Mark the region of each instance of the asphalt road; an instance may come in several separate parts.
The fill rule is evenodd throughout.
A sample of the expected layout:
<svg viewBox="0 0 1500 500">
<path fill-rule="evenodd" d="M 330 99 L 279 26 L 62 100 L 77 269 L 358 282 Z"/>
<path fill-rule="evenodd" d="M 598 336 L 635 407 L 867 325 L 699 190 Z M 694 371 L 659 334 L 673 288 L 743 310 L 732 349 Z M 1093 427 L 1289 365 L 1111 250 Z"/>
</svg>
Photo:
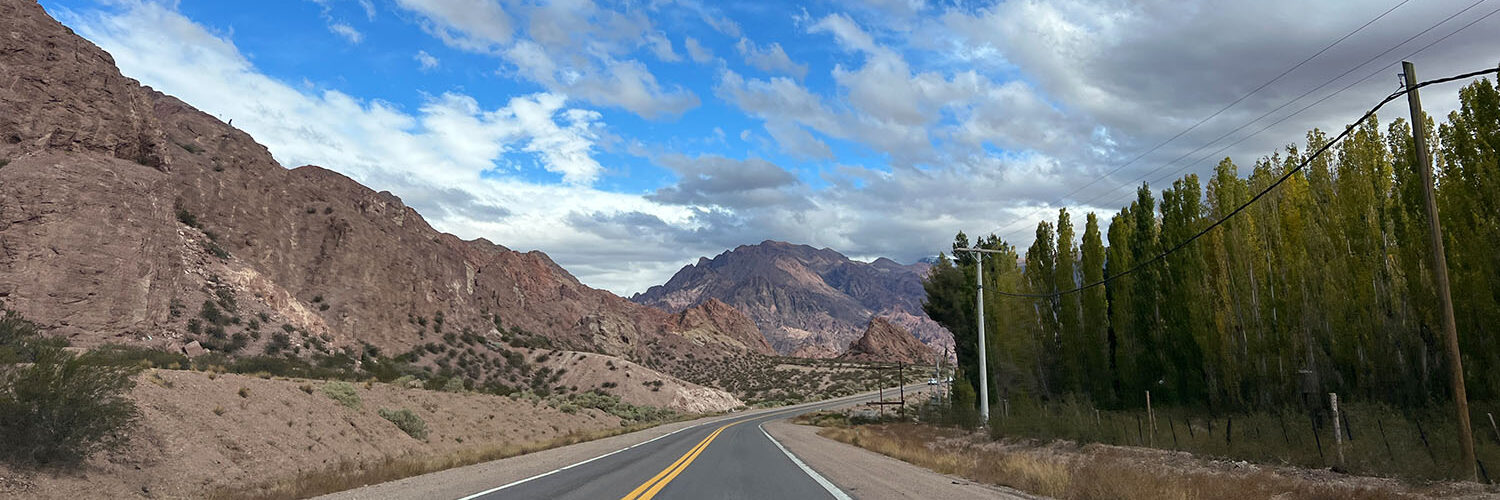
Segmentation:
<svg viewBox="0 0 1500 500">
<path fill-rule="evenodd" d="M 673 499 L 841 499 L 848 497 L 834 485 L 797 461 L 760 428 L 763 423 L 822 409 L 856 404 L 876 399 L 872 394 L 752 413 L 692 426 L 631 447 L 478 493 L 462 499 L 622 499 L 626 500 Z M 920 385 L 907 387 L 911 391 L 927 387 Z"/>
</svg>

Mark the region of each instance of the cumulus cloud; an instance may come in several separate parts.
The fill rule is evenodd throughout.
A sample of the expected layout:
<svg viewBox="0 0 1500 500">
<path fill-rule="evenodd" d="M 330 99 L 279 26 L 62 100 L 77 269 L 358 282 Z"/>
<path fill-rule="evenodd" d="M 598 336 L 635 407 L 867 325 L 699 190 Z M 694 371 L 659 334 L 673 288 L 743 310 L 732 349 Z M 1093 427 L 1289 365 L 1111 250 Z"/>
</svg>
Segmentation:
<svg viewBox="0 0 1500 500">
<path fill-rule="evenodd" d="M 795 175 L 781 167 L 759 158 L 739 160 L 713 155 L 693 157 L 677 154 L 658 158 L 658 162 L 672 170 L 680 178 L 676 184 L 659 189 L 647 199 L 669 204 L 703 206 L 714 206 L 735 209 L 743 209 L 767 206 L 777 206 L 790 209 L 805 208 L 809 203 L 801 189 L 802 184 Z"/>
<path fill-rule="evenodd" d="M 663 118 L 678 115 L 701 104 L 698 97 L 691 91 L 677 85 L 662 85 L 646 64 L 631 56 L 643 46 L 663 62 L 680 60 L 668 41 L 642 13 L 604 9 L 587 0 L 564 2 L 515 5 L 508 11 L 497 0 L 398 0 L 398 5 L 422 15 L 425 28 L 453 48 L 498 56 L 511 66 L 515 75 L 540 84 L 551 91 L 586 100 L 595 104 L 622 108 L 647 118 Z"/>
<path fill-rule="evenodd" d="M 735 47 L 749 65 L 766 72 L 779 72 L 789 74 L 800 80 L 806 76 L 808 69 L 807 65 L 793 62 L 779 43 L 774 42 L 763 47 L 746 38 L 740 38 Z"/>
<path fill-rule="evenodd" d="M 489 52 L 511 41 L 513 30 L 512 20 L 498 2 L 487 0 L 397 0 L 397 5 L 422 16 L 424 29 L 453 47 L 478 52 Z"/>
<path fill-rule="evenodd" d="M 439 59 L 423 50 L 419 50 L 414 56 L 414 60 L 416 60 L 423 71 L 429 71 L 438 67 L 440 63 Z"/>
<path fill-rule="evenodd" d="M 705 63 L 713 60 L 715 57 L 711 49 L 704 46 L 696 39 L 692 37 L 686 37 L 684 40 L 684 46 L 692 60 L 699 63 Z"/>
</svg>

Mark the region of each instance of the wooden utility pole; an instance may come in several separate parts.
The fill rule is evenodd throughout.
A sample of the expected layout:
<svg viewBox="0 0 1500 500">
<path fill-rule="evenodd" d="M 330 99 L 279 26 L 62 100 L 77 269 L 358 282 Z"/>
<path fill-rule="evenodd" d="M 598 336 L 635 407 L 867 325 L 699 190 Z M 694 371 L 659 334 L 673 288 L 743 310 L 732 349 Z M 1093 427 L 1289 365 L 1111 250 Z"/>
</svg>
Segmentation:
<svg viewBox="0 0 1500 500">
<path fill-rule="evenodd" d="M 1458 416 L 1458 426 L 1463 468 L 1471 480 L 1477 480 L 1476 458 L 1456 327 L 1449 286 L 1448 272 L 1437 205 L 1435 199 L 1431 160 L 1428 154 L 1425 133 L 1425 122 L 1418 92 L 1414 64 L 1403 60 L 1403 73 L 1412 120 L 1411 127 L 1413 135 L 1416 164 L 1424 190 L 1425 211 L 1428 218 L 1434 282 L 1440 305 L 1440 317 L 1445 338 L 1446 349 L 1450 364 L 1452 395 Z"/>
</svg>

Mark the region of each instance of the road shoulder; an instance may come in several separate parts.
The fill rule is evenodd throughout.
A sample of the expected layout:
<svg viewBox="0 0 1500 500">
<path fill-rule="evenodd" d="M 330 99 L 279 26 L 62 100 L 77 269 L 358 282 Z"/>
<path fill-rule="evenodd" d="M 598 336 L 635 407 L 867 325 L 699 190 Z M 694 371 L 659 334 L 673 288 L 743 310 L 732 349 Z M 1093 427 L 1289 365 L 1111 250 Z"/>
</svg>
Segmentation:
<svg viewBox="0 0 1500 500">
<path fill-rule="evenodd" d="M 1011 489 L 979 484 L 954 476 L 945 475 L 867 450 L 819 436 L 816 427 L 794 424 L 784 419 L 765 423 L 763 428 L 785 447 L 808 465 L 852 497 L 863 500 L 908 499 L 912 498 L 977 499 L 1026 499 L 1039 498 Z"/>
</svg>

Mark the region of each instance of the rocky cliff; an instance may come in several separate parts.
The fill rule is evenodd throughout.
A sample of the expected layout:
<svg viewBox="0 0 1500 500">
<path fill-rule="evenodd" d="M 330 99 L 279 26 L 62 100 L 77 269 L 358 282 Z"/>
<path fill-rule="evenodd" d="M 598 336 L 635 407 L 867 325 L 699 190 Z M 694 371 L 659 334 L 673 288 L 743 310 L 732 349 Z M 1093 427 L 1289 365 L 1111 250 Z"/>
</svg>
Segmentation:
<svg viewBox="0 0 1500 500">
<path fill-rule="evenodd" d="M 877 317 L 872 319 L 859 339 L 850 344 L 848 348 L 839 358 L 847 360 L 881 362 L 902 362 L 910 364 L 925 364 L 934 362 L 934 350 L 918 341 L 905 329 L 882 318 Z"/>
<path fill-rule="evenodd" d="M 664 285 L 656 286 L 631 298 L 636 302 L 676 312 L 717 298 L 749 315 L 773 348 L 779 353 L 807 357 L 835 357 L 860 335 L 870 317 L 880 316 L 911 331 L 920 341 L 940 348 L 952 346 L 952 334 L 925 316 L 920 305 L 925 296 L 921 283 L 929 268 L 927 264 L 902 265 L 884 257 L 869 263 L 854 261 L 831 249 L 821 249 L 769 240 L 756 245 L 745 245 L 684 267 Z"/>
<path fill-rule="evenodd" d="M 553 346 L 640 359 L 657 352 L 713 356 L 728 343 L 706 343 L 676 334 L 678 328 L 717 335 L 719 325 L 734 326 L 736 310 L 709 306 L 705 321 L 687 320 L 584 285 L 541 252 L 518 252 L 485 240 L 465 240 L 435 230 L 391 192 L 375 192 L 336 172 L 313 166 L 286 169 L 246 133 L 118 73 L 110 55 L 52 19 L 32 0 L 0 0 L 0 302 L 80 345 L 139 342 L 170 349 L 197 340 L 222 345 L 237 337 L 244 353 L 265 348 L 260 331 L 296 330 L 335 347 L 375 346 L 389 353 L 405 351 L 445 332 L 502 335 L 518 332 L 547 337 Z"/>
</svg>

